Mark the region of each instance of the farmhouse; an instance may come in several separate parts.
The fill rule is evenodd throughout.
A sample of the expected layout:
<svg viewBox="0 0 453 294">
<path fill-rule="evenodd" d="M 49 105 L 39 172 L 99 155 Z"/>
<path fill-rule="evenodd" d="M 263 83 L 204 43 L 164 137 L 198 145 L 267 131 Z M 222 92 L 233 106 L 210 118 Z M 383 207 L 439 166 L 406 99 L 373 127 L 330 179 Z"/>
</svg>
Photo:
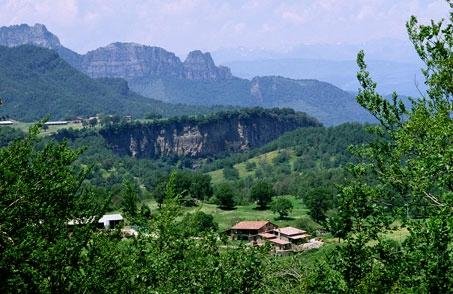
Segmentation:
<svg viewBox="0 0 453 294">
<path fill-rule="evenodd" d="M 299 251 L 302 247 L 299 245 L 311 242 L 309 239 L 310 235 L 306 231 L 292 227 L 284 227 L 280 228 L 268 221 L 242 221 L 233 226 L 229 231 L 233 240 L 249 240 L 254 245 L 262 245 L 266 243 L 269 243 L 273 245 L 276 251 Z"/>
<path fill-rule="evenodd" d="M 278 227 L 269 221 L 242 221 L 234 225 L 230 230 L 231 236 L 233 240 L 245 240 L 254 241 L 258 239 L 260 233 L 264 233 L 272 230 Z"/>
</svg>

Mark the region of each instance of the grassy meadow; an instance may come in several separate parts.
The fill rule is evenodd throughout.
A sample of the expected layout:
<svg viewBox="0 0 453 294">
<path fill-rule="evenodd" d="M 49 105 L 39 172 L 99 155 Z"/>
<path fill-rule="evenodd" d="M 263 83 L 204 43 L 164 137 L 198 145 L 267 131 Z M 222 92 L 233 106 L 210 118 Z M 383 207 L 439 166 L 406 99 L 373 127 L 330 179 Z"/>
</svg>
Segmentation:
<svg viewBox="0 0 453 294">
<path fill-rule="evenodd" d="M 253 204 L 238 206 L 233 210 L 223 210 L 219 208 L 215 204 L 201 203 L 198 207 L 183 208 L 188 212 L 202 211 L 213 215 L 214 219 L 219 225 L 219 230 L 226 230 L 238 222 L 244 220 L 268 220 L 280 226 L 296 226 L 299 220 L 307 216 L 308 209 L 305 208 L 300 200 L 293 196 L 276 196 L 279 197 L 287 197 L 293 204 L 294 208 L 287 219 L 278 219 L 277 215 L 273 213 L 269 209 L 265 210 L 257 210 L 255 204 Z M 157 210 L 157 204 L 153 199 L 147 202 L 153 212 Z"/>
</svg>

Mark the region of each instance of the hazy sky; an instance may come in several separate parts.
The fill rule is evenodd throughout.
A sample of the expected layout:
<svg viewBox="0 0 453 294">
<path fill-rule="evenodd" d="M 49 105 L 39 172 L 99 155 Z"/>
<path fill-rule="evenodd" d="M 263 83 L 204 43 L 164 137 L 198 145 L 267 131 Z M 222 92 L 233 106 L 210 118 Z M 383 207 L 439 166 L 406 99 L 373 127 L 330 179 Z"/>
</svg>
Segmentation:
<svg viewBox="0 0 453 294">
<path fill-rule="evenodd" d="M 0 26 L 24 23 L 43 23 L 51 31 L 59 36 L 60 40 L 65 46 L 82 53 L 115 41 L 129 41 L 162 47 L 180 54 L 184 54 L 193 49 L 199 49 L 212 51 L 220 48 L 231 47 L 263 48 L 273 50 L 283 50 L 288 47 L 304 43 L 355 43 L 382 38 L 407 39 L 404 24 L 411 14 L 417 15 L 421 20 L 444 17 L 448 15 L 449 7 L 445 0 L 302 0 L 297 1 L 269 0 L 174 0 L 163 1 L 157 0 L 146 1 L 132 0 L 45 0 L 41 1 L 15 0 L 0 0 Z"/>
</svg>

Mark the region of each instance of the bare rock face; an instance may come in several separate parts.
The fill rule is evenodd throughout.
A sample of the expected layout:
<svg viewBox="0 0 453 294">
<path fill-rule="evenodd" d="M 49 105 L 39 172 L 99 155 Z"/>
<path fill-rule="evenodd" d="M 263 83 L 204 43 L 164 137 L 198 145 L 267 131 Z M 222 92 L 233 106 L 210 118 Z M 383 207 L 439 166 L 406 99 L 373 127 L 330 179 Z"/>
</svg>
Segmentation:
<svg viewBox="0 0 453 294">
<path fill-rule="evenodd" d="M 54 50 L 65 60 L 74 67 L 78 67 L 80 55 L 62 46 L 57 36 L 48 31 L 44 25 L 40 24 L 36 24 L 33 26 L 29 26 L 24 24 L 5 27 L 0 27 L 0 46 L 13 47 L 23 45 L 33 45 Z"/>
<path fill-rule="evenodd" d="M 216 81 L 233 78 L 229 68 L 215 65 L 210 54 L 199 51 L 190 52 L 184 63 L 173 53 L 161 48 L 132 43 L 123 43 L 119 42 L 91 51 L 84 55 L 80 55 L 61 45 L 58 37 L 48 31 L 44 25 L 38 24 L 31 26 L 23 24 L 0 28 L 0 45 L 9 47 L 13 47 L 27 44 L 43 47 L 54 50 L 66 61 L 74 67 L 94 78 L 122 78 L 130 81 L 136 79 L 155 77 L 168 77 L 192 80 L 212 80 Z"/>
<path fill-rule="evenodd" d="M 285 132 L 301 127 L 316 126 L 320 125 L 318 121 L 304 114 L 288 110 L 253 110 L 247 113 L 234 112 L 221 114 L 211 118 L 199 120 L 190 119 L 184 119 L 177 121 L 170 121 L 147 124 L 135 124 L 112 127 L 99 131 L 111 149 L 120 154 L 141 158 L 155 158 L 163 156 L 176 156 L 201 157 L 229 152 L 239 152 L 263 145 L 275 139 Z"/>
<path fill-rule="evenodd" d="M 132 43 L 114 43 L 89 52 L 83 56 L 80 69 L 91 77 L 98 78 L 102 77 L 117 78 L 123 78 L 127 80 L 131 80 L 149 77 L 170 77 L 191 80 L 203 80 L 216 81 L 232 78 L 229 68 L 223 67 L 217 67 L 212 60 L 210 53 L 203 53 L 199 51 L 190 52 L 183 64 L 175 54 L 158 47 L 153 47 Z"/>
<path fill-rule="evenodd" d="M 107 46 L 91 51 L 84 55 L 80 67 L 81 70 L 90 76 L 96 78 L 104 77 L 115 78 L 123 78 L 127 80 L 149 76 L 169 76 L 183 78 L 183 67 L 181 61 L 175 54 L 158 47 L 146 46 L 134 43 L 114 43 Z"/>
<path fill-rule="evenodd" d="M 189 54 L 184 62 L 184 75 L 186 79 L 191 80 L 223 80 L 232 78 L 231 72 L 229 68 L 222 66 L 217 67 L 214 62 L 209 52 L 203 54 L 200 50 L 196 50 L 189 53 Z"/>
<path fill-rule="evenodd" d="M 24 24 L 20 25 L 16 25 L 8 27 L 0 27 L 0 45 L 9 47 L 13 47 L 21 45 L 30 44 L 50 49 L 58 49 L 61 45 L 58 37 L 49 32 L 44 25 L 40 24 L 35 24 L 34 26 L 30 26 Z"/>
</svg>

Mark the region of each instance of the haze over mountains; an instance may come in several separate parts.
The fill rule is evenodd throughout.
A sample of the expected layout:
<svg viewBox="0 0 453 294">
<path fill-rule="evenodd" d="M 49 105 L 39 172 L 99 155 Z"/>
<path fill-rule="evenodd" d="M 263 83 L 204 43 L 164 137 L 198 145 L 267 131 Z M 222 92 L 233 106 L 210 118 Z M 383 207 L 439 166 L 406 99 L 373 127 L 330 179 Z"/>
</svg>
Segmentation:
<svg viewBox="0 0 453 294">
<path fill-rule="evenodd" d="M 148 46 L 132 43 L 113 43 L 81 55 L 63 46 L 59 41 L 58 37 L 49 32 L 44 25 L 37 24 L 33 26 L 21 25 L 0 28 L 0 45 L 11 47 L 26 44 L 30 44 L 54 50 L 69 64 L 92 78 L 118 78 L 125 79 L 132 90 L 147 97 L 165 102 L 204 105 L 225 105 L 248 106 L 281 107 L 290 107 L 300 111 L 304 111 L 326 124 L 335 124 L 347 121 L 369 121 L 370 117 L 356 102 L 354 96 L 347 92 L 328 83 L 315 80 L 296 80 L 277 76 L 255 77 L 250 80 L 233 76 L 229 68 L 222 66 L 216 66 L 210 54 L 196 50 L 189 53 L 186 59 L 182 61 L 173 53 L 162 48 Z"/>
<path fill-rule="evenodd" d="M 231 48 L 214 51 L 212 55 L 219 63 L 230 67 L 234 75 L 244 78 L 251 78 L 258 75 L 266 75 L 273 74 L 295 79 L 317 79 L 331 83 L 345 90 L 355 92 L 359 86 L 356 78 L 357 66 L 355 59 L 359 50 L 364 50 L 366 54 L 366 59 L 371 73 L 378 83 L 378 90 L 383 94 L 389 94 L 396 90 L 399 94 L 419 96 L 419 90 L 423 91 L 427 88 L 423 83 L 423 78 L 420 70 L 423 66 L 412 45 L 409 41 L 404 41 L 392 39 L 380 39 L 359 44 L 324 44 L 302 45 L 280 52 L 259 49 L 239 48 Z"/>
</svg>

